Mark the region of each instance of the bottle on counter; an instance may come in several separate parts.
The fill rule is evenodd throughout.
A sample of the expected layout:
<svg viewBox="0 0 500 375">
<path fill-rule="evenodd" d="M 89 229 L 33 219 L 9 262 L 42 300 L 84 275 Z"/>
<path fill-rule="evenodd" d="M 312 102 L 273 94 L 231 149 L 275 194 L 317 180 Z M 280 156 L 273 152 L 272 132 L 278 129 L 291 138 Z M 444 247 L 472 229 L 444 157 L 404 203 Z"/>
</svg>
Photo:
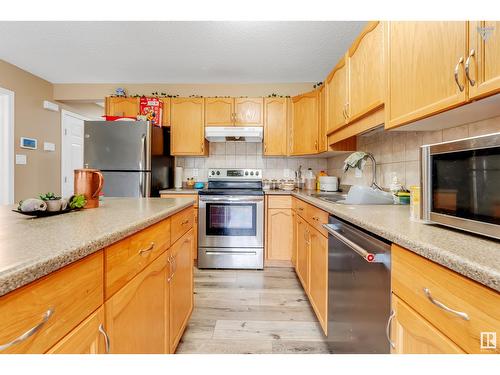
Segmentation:
<svg viewBox="0 0 500 375">
<path fill-rule="evenodd" d="M 316 177 L 314 173 L 311 168 L 308 168 L 305 175 L 305 189 L 308 190 L 315 190 L 316 188 Z"/>
<path fill-rule="evenodd" d="M 321 170 L 317 176 L 316 183 L 316 190 L 319 191 L 320 191 L 320 177 L 323 176 L 327 176 L 327 173 L 326 172 L 322 170 L 322 172 Z"/>
</svg>

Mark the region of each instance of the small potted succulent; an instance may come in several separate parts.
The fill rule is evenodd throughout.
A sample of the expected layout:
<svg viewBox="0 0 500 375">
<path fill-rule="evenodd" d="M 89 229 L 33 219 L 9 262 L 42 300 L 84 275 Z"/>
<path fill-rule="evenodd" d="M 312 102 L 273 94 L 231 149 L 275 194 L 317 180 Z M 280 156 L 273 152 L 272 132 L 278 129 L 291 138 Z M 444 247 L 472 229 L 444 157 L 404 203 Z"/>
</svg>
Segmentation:
<svg viewBox="0 0 500 375">
<path fill-rule="evenodd" d="M 48 193 L 40 195 L 40 199 L 44 201 L 47 205 L 47 211 L 59 211 L 62 209 L 63 203 L 60 196 L 56 196 L 53 192 L 48 192 Z"/>
<path fill-rule="evenodd" d="M 73 195 L 69 200 L 69 205 L 70 209 L 79 209 L 83 208 L 86 204 L 87 202 L 84 195 L 82 194 L 76 194 L 78 195 Z"/>
</svg>

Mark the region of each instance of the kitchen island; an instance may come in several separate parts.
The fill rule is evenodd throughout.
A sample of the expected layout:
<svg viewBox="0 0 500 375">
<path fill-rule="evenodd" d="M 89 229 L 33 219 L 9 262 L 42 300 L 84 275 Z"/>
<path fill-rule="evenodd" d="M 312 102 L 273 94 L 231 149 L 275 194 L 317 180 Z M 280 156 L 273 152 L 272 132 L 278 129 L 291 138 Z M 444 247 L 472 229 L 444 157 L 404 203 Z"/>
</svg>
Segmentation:
<svg viewBox="0 0 500 375">
<path fill-rule="evenodd" d="M 57 216 L 35 219 L 12 212 L 13 206 L 0 207 L 0 353 L 171 353 L 175 351 L 193 307 L 193 277 L 192 268 L 194 205 L 193 199 L 159 199 L 107 198 L 98 209 L 83 210 Z"/>
</svg>

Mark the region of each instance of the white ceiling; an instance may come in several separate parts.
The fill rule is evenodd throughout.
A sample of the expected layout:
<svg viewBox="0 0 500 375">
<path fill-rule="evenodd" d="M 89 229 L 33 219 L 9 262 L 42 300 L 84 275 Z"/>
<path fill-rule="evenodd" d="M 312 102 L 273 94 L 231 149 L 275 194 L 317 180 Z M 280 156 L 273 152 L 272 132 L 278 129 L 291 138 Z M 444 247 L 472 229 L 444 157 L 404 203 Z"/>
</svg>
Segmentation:
<svg viewBox="0 0 500 375">
<path fill-rule="evenodd" d="M 215 83 L 314 82 L 323 80 L 362 29 L 365 22 L 344 21 L 302 22 L 206 22 L 0 22 L 0 58 L 47 80 L 54 83 Z"/>
</svg>

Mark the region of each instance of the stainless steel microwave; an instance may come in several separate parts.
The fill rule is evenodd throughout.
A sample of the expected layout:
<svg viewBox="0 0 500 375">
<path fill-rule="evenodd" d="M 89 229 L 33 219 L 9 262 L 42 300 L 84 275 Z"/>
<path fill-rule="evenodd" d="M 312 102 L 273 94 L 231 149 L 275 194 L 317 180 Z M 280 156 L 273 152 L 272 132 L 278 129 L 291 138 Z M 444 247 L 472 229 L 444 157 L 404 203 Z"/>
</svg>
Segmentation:
<svg viewBox="0 0 500 375">
<path fill-rule="evenodd" d="M 421 216 L 424 220 L 495 238 L 500 240 L 500 132 L 492 134 L 436 144 L 421 146 L 421 170 L 422 182 Z"/>
</svg>

